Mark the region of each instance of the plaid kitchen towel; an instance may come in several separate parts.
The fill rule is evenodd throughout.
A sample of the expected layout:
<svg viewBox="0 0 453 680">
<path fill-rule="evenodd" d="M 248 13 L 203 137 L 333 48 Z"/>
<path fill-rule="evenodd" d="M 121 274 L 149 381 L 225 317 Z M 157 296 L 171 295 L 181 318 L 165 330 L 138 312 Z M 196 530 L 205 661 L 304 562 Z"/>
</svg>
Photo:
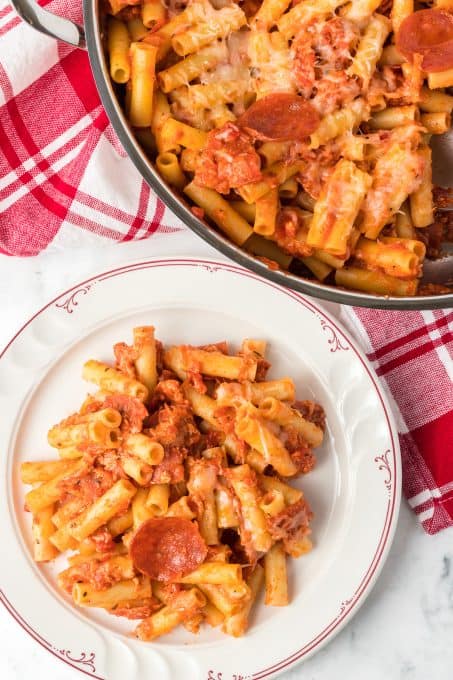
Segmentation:
<svg viewBox="0 0 453 680">
<path fill-rule="evenodd" d="M 0 0 L 0 252 L 11 255 L 32 256 L 49 247 L 65 247 L 109 239 L 124 241 L 148 237 L 157 232 L 174 232 L 184 227 L 152 193 L 121 147 L 101 105 L 92 76 L 87 53 L 44 36 L 23 22 L 6 0 Z M 81 1 L 73 3 L 68 0 L 40 0 L 38 4 L 55 13 L 82 23 Z"/>
<path fill-rule="evenodd" d="M 157 232 L 176 232 L 185 227 L 152 193 L 123 151 L 100 103 L 91 74 L 87 54 L 43 36 L 22 22 L 4 0 L 0 0 L 0 252 L 12 255 L 33 255 L 48 248 L 62 248 L 90 243 L 100 244 L 104 238 L 122 241 L 149 237 Z M 432 534 L 453 523 L 453 312 L 392 312 L 343 308 L 343 318 L 367 354 L 386 387 L 396 415 L 402 451 L 404 492 L 426 531 Z M 56 13 L 81 22 L 81 3 L 64 0 L 40 0 L 40 4 Z"/>
<path fill-rule="evenodd" d="M 403 474 L 403 492 L 427 532 L 433 534 L 453 524 L 453 310 L 397 312 L 342 307 L 342 316 L 345 324 L 356 337 L 386 389 L 396 419 L 401 447 Z"/>
</svg>

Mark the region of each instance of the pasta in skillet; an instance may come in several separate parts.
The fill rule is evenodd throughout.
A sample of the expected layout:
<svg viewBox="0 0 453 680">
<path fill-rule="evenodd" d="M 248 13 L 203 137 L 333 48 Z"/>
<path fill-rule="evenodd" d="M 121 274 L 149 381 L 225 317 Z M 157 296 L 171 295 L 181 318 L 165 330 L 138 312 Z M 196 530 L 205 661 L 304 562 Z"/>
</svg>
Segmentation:
<svg viewBox="0 0 453 680">
<path fill-rule="evenodd" d="M 183 0 L 166 4 L 120 0 L 111 0 L 107 25 L 111 78 L 125 88 L 125 111 L 140 140 L 147 145 L 164 180 L 188 200 L 196 217 L 211 221 L 236 244 L 265 259 L 269 265 L 316 277 L 322 282 L 378 294 L 402 296 L 417 294 L 425 256 L 437 256 L 441 239 L 451 237 L 451 226 L 437 215 L 432 183 L 430 136 L 449 130 L 453 97 L 444 90 L 453 84 L 453 18 L 451 3 L 441 1 L 434 9 L 415 11 L 412 0 L 241 0 Z M 451 292 L 448 288 L 438 286 L 426 292 Z M 425 38 L 425 25 L 431 26 L 430 38 Z"/>
<path fill-rule="evenodd" d="M 80 607 L 99 607 L 114 615 L 137 620 L 136 637 L 149 642 L 181 625 L 195 634 L 203 623 L 221 627 L 224 633 L 238 637 L 246 632 L 252 606 L 264 588 L 266 605 L 283 606 L 290 603 L 287 575 L 287 557 L 300 557 L 311 550 L 310 527 L 312 512 L 302 492 L 286 480 L 310 473 L 315 463 L 313 449 L 322 444 L 326 420 L 322 407 L 312 401 L 297 401 L 292 378 L 267 380 L 266 342 L 246 339 L 237 354 L 230 354 L 226 342 L 197 347 L 181 345 L 166 348 L 155 338 L 153 326 L 133 328 L 133 345 L 120 342 L 114 346 L 115 365 L 89 359 L 83 366 L 83 378 L 97 386 L 76 412 L 48 430 L 48 443 L 58 451 L 59 459 L 22 463 L 21 481 L 34 487 L 25 495 L 25 507 L 33 516 L 34 560 L 48 562 L 68 551 L 68 567 L 58 574 L 58 584 Z"/>
</svg>

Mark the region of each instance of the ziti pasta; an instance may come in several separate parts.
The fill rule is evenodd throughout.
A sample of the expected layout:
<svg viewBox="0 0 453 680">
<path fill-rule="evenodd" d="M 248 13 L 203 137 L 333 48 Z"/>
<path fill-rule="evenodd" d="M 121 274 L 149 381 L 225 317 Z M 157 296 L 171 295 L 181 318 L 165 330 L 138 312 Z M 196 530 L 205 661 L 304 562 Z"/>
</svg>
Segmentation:
<svg viewBox="0 0 453 680">
<path fill-rule="evenodd" d="M 430 9 L 406 1 L 340 0 L 241 0 L 185 0 L 175 3 L 123 0 L 106 2 L 106 42 L 112 79 L 123 91 L 126 114 L 139 140 L 152 133 L 145 145 L 163 179 L 189 202 L 195 215 L 212 223 L 232 240 L 268 263 L 329 284 L 378 294 L 403 296 L 429 292 L 419 285 L 425 256 L 438 257 L 440 241 L 451 239 L 451 223 L 438 216 L 433 195 L 430 137 L 450 129 L 453 96 L 447 91 L 453 84 L 453 4 L 444 2 Z M 451 293 L 445 286 L 430 286 L 429 293 Z M 399 217 L 405 215 L 404 229 Z"/>
<path fill-rule="evenodd" d="M 237 636 L 245 634 L 254 602 L 265 588 L 265 605 L 284 606 L 292 600 L 287 578 L 287 558 L 301 556 L 311 549 L 310 528 L 312 513 L 303 493 L 287 481 L 310 472 L 315 464 L 313 449 L 322 443 L 325 426 L 324 409 L 313 401 L 297 401 L 293 381 L 288 377 L 267 381 L 266 342 L 247 338 L 236 355 L 229 352 L 226 341 L 198 347 L 183 345 L 165 347 L 155 337 L 153 326 L 133 328 L 133 345 L 120 342 L 114 345 L 114 366 L 94 359 L 84 363 L 82 377 L 95 386 L 77 411 L 49 429 L 48 441 L 60 457 L 47 461 L 26 462 L 21 465 L 21 481 L 34 487 L 25 496 L 25 507 L 31 514 L 35 561 L 48 562 L 67 552 L 67 566 L 58 576 L 58 586 L 71 595 L 76 606 L 104 608 L 110 614 L 139 621 L 134 634 L 148 642 L 181 625 L 195 633 L 203 623 L 221 627 L 226 634 Z"/>
</svg>

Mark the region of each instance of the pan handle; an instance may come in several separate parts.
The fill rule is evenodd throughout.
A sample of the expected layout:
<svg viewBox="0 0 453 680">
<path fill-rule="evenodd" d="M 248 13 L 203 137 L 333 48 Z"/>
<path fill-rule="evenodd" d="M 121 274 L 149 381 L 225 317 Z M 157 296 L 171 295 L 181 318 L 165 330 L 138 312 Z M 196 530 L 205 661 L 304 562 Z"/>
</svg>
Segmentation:
<svg viewBox="0 0 453 680">
<path fill-rule="evenodd" d="M 41 7 L 32 0 L 10 0 L 13 6 L 20 17 L 34 28 L 39 31 L 54 38 L 61 40 L 76 47 L 82 48 L 86 48 L 84 28 L 68 19 L 55 15 Z"/>
</svg>

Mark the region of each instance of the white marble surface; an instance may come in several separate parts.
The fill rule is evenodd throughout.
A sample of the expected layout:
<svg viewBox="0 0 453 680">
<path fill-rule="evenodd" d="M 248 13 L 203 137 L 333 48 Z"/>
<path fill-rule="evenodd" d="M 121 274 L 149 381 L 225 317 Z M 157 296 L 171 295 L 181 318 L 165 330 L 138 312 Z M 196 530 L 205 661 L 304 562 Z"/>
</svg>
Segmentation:
<svg viewBox="0 0 453 680">
<path fill-rule="evenodd" d="M 453 528 L 434 536 L 426 536 L 403 500 L 395 541 L 386 564 L 374 590 L 354 619 L 330 644 L 315 656 L 281 677 L 289 680 L 453 680 Z M 191 235 L 178 235 L 148 242 L 106 246 L 98 249 L 45 254 L 33 259 L 0 258 L 0 349 L 28 317 L 61 291 L 94 273 L 117 263 L 159 254 L 218 255 Z M 0 607 L 0 680 L 75 680 L 83 676 L 55 659 L 33 641 L 4 610 Z M 329 306 L 336 313 L 335 306 Z"/>
</svg>

